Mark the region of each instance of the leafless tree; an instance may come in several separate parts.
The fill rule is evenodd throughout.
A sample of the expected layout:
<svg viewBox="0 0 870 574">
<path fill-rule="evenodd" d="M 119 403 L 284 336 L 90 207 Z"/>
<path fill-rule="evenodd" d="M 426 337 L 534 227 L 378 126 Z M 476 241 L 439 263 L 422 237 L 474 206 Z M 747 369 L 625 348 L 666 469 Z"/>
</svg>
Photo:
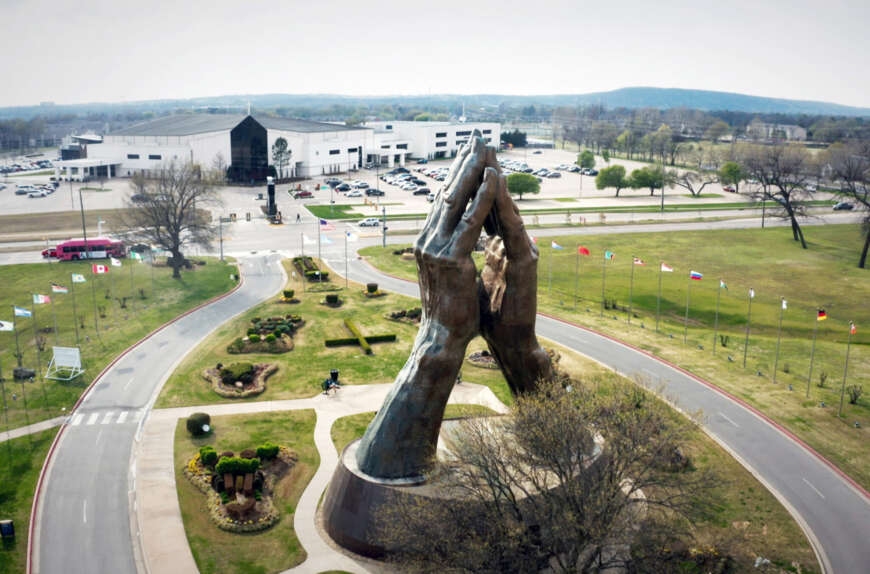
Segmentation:
<svg viewBox="0 0 870 574">
<path fill-rule="evenodd" d="M 807 184 L 818 179 L 819 170 L 818 165 L 804 147 L 780 143 L 769 145 L 756 145 L 744 147 L 742 161 L 749 175 L 760 183 L 760 187 L 752 196 L 761 201 L 772 200 L 778 205 L 774 208 L 774 215 L 790 221 L 794 240 L 799 241 L 804 250 L 808 247 L 797 218 L 808 215 L 805 202 L 812 197 L 814 188 Z"/>
<path fill-rule="evenodd" d="M 870 248 L 870 142 L 857 142 L 846 145 L 834 145 L 829 149 L 828 160 L 831 170 L 831 177 L 839 186 L 839 193 L 845 199 L 853 201 L 864 211 L 863 228 L 865 238 L 859 261 L 858 268 L 865 268 L 868 252 Z"/>
<path fill-rule="evenodd" d="M 718 182 L 718 176 L 714 173 L 685 170 L 681 172 L 675 170 L 668 173 L 667 178 L 667 182 L 672 186 L 677 186 L 686 189 L 694 197 L 699 197 L 706 186 Z"/>
<path fill-rule="evenodd" d="M 132 191 L 139 195 L 135 201 L 130 198 L 126 200 L 126 209 L 119 224 L 128 236 L 134 240 L 158 246 L 172 254 L 171 263 L 174 278 L 180 278 L 180 268 L 184 265 L 183 250 L 187 245 L 209 246 L 215 235 L 215 227 L 211 225 L 209 214 L 202 208 L 219 203 L 215 188 L 215 183 L 208 173 L 203 174 L 198 166 L 188 163 L 182 164 L 170 163 L 158 172 L 154 179 L 147 180 L 136 176 L 131 183 Z"/>
<path fill-rule="evenodd" d="M 681 452 L 688 422 L 675 419 L 660 402 L 649 398 L 640 388 L 629 384 L 602 398 L 574 380 L 569 388 L 558 381 L 543 383 L 537 394 L 521 396 L 508 417 L 465 420 L 448 444 L 454 458 L 438 467 L 439 496 L 399 502 L 377 517 L 387 546 L 402 549 L 394 557 L 405 570 L 500 573 L 540 571 L 548 567 L 554 572 L 598 572 L 608 567 L 629 565 L 639 531 L 653 529 L 671 542 L 686 534 L 687 518 L 698 517 L 700 496 L 708 497 L 714 479 L 709 473 L 693 469 Z M 443 494 L 453 501 L 445 504 Z"/>
</svg>

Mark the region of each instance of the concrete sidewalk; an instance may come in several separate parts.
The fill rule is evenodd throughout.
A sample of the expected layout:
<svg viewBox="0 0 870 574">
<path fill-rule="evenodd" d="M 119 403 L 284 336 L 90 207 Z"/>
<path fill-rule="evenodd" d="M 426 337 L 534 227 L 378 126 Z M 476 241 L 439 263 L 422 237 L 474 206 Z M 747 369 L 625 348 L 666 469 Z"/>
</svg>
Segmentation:
<svg viewBox="0 0 870 574">
<path fill-rule="evenodd" d="M 178 420 L 198 411 L 208 411 L 212 416 L 307 409 L 314 409 L 317 419 L 314 434 L 314 441 L 321 460 L 319 467 L 300 497 L 294 516 L 294 530 L 307 555 L 306 561 L 286 572 L 315 574 L 327 570 L 342 570 L 350 572 L 369 572 L 366 566 L 335 550 L 322 537 L 316 525 L 317 506 L 322 493 L 328 485 L 338 461 L 338 455 L 331 438 L 331 427 L 337 418 L 379 409 L 392 384 L 345 386 L 336 394 L 330 396 L 320 395 L 307 399 L 243 403 L 228 403 L 153 410 L 144 422 L 141 438 L 135 452 L 135 487 L 137 500 L 136 517 L 140 542 L 146 571 L 155 574 L 193 574 L 198 572 L 187 541 L 178 501 L 174 470 L 173 451 L 174 433 Z M 488 387 L 469 383 L 454 386 L 448 404 L 480 404 L 498 412 L 507 412 L 507 407 L 499 401 Z"/>
<path fill-rule="evenodd" d="M 62 416 L 42 421 L 26 426 L 4 431 L 0 437 L 0 443 L 17 438 L 36 433 L 61 425 L 67 420 L 68 416 Z"/>
</svg>

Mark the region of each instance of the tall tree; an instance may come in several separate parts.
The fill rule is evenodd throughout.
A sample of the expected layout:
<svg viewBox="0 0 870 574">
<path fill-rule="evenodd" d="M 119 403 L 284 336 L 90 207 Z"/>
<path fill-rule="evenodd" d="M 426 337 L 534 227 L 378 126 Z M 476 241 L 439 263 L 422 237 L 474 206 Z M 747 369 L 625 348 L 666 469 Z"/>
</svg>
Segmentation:
<svg viewBox="0 0 870 574">
<path fill-rule="evenodd" d="M 681 187 L 687 190 L 694 197 L 699 197 L 706 186 L 718 182 L 718 178 L 715 173 L 707 172 L 698 172 L 690 170 L 679 171 L 675 170 L 666 174 L 667 183 L 671 185 Z"/>
<path fill-rule="evenodd" d="M 603 190 L 607 188 L 615 188 L 617 198 L 621 189 L 628 187 L 629 183 L 626 179 L 626 171 L 623 166 L 618 164 L 601 169 L 595 180 L 597 190 Z"/>
<path fill-rule="evenodd" d="M 734 186 L 736 191 L 739 193 L 739 187 L 741 182 L 745 179 L 745 175 L 743 167 L 738 163 L 734 161 L 729 161 L 722 165 L 719 171 L 719 178 L 722 184 Z"/>
<path fill-rule="evenodd" d="M 806 201 L 812 197 L 814 189 L 807 184 L 818 179 L 819 167 L 805 147 L 780 143 L 769 145 L 756 145 L 745 147 L 743 162 L 747 172 L 760 183 L 761 189 L 753 193 L 755 197 L 763 201 L 767 199 L 773 200 L 777 205 L 773 215 L 789 220 L 793 233 L 794 240 L 800 243 L 802 248 L 808 249 L 798 218 L 807 215 Z"/>
<path fill-rule="evenodd" d="M 831 175 L 833 180 L 839 183 L 839 194 L 845 199 L 855 201 L 864 212 L 863 225 L 863 230 L 865 237 L 858 264 L 859 268 L 865 268 L 870 247 L 870 141 L 844 145 L 834 145 L 829 148 L 829 163 L 832 171 Z"/>
<path fill-rule="evenodd" d="M 536 194 L 540 192 L 540 183 L 536 177 L 530 174 L 524 173 L 513 173 L 507 176 L 507 182 L 508 190 L 511 195 L 518 195 L 521 201 L 523 194 Z"/>
<path fill-rule="evenodd" d="M 705 132 L 705 137 L 711 141 L 714 144 L 730 130 L 730 126 L 726 122 L 719 120 L 711 125 Z"/>
<path fill-rule="evenodd" d="M 173 278 L 180 279 L 180 269 L 184 264 L 183 249 L 189 245 L 209 246 L 216 233 L 215 227 L 210 223 L 210 214 L 200 208 L 219 204 L 214 182 L 208 173 L 204 175 L 191 163 L 182 164 L 170 163 L 158 172 L 155 179 L 147 180 L 133 179 L 132 189 L 141 195 L 135 202 L 128 198 L 126 202 L 126 209 L 119 223 L 130 238 L 158 247 L 171 253 L 170 263 L 173 269 Z"/>
<path fill-rule="evenodd" d="M 590 169 L 595 167 L 595 160 L 594 153 L 590 150 L 586 149 L 577 156 L 576 164 L 582 168 L 588 168 Z"/>
<path fill-rule="evenodd" d="M 650 196 L 654 195 L 655 189 L 663 189 L 665 182 L 665 174 L 659 165 L 654 166 L 647 166 L 632 171 L 629 177 L 629 184 L 632 189 L 641 189 L 648 188 L 650 191 Z"/>
</svg>

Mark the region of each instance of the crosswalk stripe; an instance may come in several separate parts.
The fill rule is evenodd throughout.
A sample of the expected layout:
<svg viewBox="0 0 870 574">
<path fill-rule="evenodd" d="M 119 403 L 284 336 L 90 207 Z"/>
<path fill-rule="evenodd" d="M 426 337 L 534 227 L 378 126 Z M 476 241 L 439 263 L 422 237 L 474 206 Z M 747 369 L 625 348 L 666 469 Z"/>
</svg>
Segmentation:
<svg viewBox="0 0 870 574">
<path fill-rule="evenodd" d="M 141 419 L 143 412 L 140 410 L 136 410 L 138 411 L 134 411 L 131 420 L 131 422 L 137 422 Z"/>
<path fill-rule="evenodd" d="M 71 425 L 76 426 L 80 424 L 81 423 L 84 416 L 83 414 L 77 414 L 73 416 L 71 423 Z"/>
<path fill-rule="evenodd" d="M 118 425 L 119 424 L 123 424 L 126 419 L 128 415 L 128 411 L 125 411 L 121 412 L 117 420 Z"/>
<path fill-rule="evenodd" d="M 101 423 L 101 424 L 106 425 L 104 424 L 109 424 L 114 413 L 110 411 L 105 414 Z"/>
<path fill-rule="evenodd" d="M 89 425 L 93 425 L 97 420 L 99 416 L 99 413 L 93 413 L 89 418 L 86 424 Z"/>
</svg>

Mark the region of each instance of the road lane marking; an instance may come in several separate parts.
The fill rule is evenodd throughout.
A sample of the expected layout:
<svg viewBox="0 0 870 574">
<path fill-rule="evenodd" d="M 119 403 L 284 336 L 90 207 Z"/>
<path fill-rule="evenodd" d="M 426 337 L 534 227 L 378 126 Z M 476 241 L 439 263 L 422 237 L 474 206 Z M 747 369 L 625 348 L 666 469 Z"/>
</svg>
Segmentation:
<svg viewBox="0 0 870 574">
<path fill-rule="evenodd" d="M 114 413 L 110 411 L 110 412 L 105 413 L 105 414 L 101 423 L 103 425 L 109 424 Z"/>
<path fill-rule="evenodd" d="M 77 414 L 73 416 L 71 423 L 72 426 L 78 426 L 82 421 L 85 415 L 81 414 Z"/>
<path fill-rule="evenodd" d="M 92 425 L 96 422 L 99 417 L 99 413 L 93 413 L 89 418 L 86 424 L 88 425 Z"/>
<path fill-rule="evenodd" d="M 805 478 L 802 477 L 803 482 L 805 482 L 821 499 L 825 500 L 826 497 L 810 482 Z"/>
<path fill-rule="evenodd" d="M 128 415 L 129 411 L 125 411 L 121 412 L 117 420 L 118 425 L 119 424 L 123 424 L 126 419 Z"/>
<path fill-rule="evenodd" d="M 98 443 L 101 437 L 102 430 L 101 428 L 98 432 L 98 434 L 95 441 L 95 444 Z"/>
<path fill-rule="evenodd" d="M 124 385 L 123 390 L 126 390 L 131 383 L 132 383 L 134 379 L 132 378 Z"/>
<path fill-rule="evenodd" d="M 718 414 L 728 422 L 737 428 L 741 427 L 735 422 L 720 411 Z"/>
<path fill-rule="evenodd" d="M 87 499 L 83 499 L 83 523 L 87 524 Z"/>
</svg>

